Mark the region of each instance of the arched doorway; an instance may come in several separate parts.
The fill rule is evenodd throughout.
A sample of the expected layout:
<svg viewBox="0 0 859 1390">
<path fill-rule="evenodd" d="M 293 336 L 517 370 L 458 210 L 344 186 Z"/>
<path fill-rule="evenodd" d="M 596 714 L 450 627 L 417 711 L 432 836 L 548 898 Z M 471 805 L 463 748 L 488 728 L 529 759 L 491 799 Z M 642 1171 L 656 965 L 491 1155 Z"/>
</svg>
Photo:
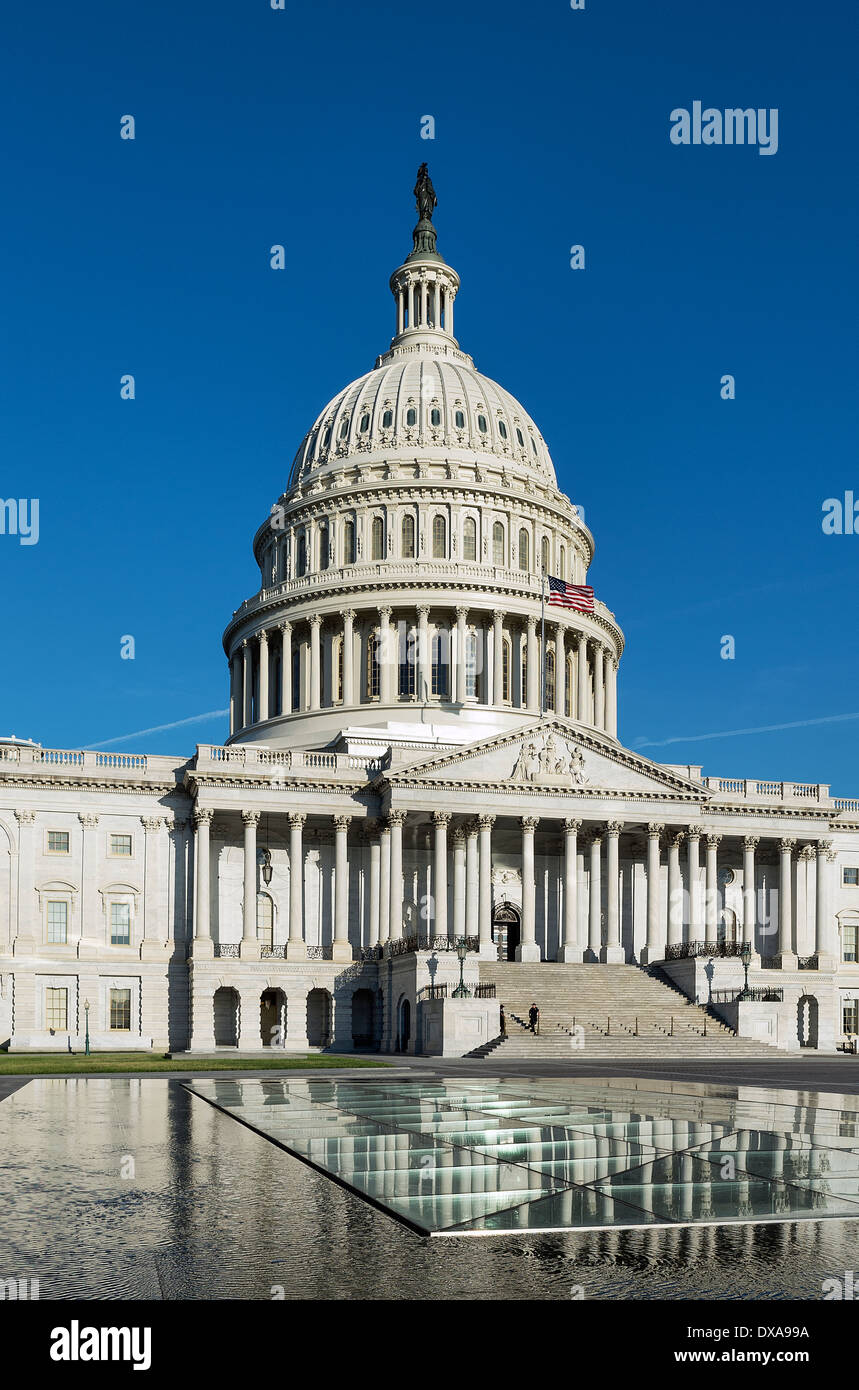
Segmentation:
<svg viewBox="0 0 859 1390">
<path fill-rule="evenodd" d="M 260 1033 L 263 1046 L 284 1046 L 286 1031 L 286 997 L 281 989 L 272 988 L 264 990 L 260 999 Z"/>
<path fill-rule="evenodd" d="M 410 1002 L 407 998 L 403 998 L 400 1003 L 398 1021 L 398 1030 L 397 1051 L 408 1053 L 411 1035 L 411 1007 Z"/>
<path fill-rule="evenodd" d="M 356 1050 L 372 1050 L 376 1042 L 374 1026 L 374 993 L 370 989 L 362 988 L 355 991 L 352 997 L 352 1042 Z"/>
<path fill-rule="evenodd" d="M 327 990 L 317 988 L 310 991 L 307 997 L 307 1041 L 309 1046 L 326 1047 L 331 1044 L 331 996 Z"/>
<path fill-rule="evenodd" d="M 215 992 L 213 999 L 214 1025 L 214 1036 L 215 1046 L 238 1046 L 239 1028 L 239 1007 L 240 1003 L 238 991 L 231 987 L 220 987 Z"/>
<path fill-rule="evenodd" d="M 511 904 L 503 902 L 496 906 L 493 916 L 492 931 L 499 961 L 512 961 L 516 959 L 516 950 L 520 944 L 521 930 L 521 921 L 519 911 Z"/>
<path fill-rule="evenodd" d="M 799 998 L 797 1005 L 797 1035 L 800 1047 L 816 1049 L 818 1045 L 818 1002 L 815 996 L 804 994 Z"/>
<path fill-rule="evenodd" d="M 718 943 L 734 945 L 738 942 L 739 936 L 737 914 L 730 908 L 725 907 L 721 912 L 717 930 Z"/>
</svg>

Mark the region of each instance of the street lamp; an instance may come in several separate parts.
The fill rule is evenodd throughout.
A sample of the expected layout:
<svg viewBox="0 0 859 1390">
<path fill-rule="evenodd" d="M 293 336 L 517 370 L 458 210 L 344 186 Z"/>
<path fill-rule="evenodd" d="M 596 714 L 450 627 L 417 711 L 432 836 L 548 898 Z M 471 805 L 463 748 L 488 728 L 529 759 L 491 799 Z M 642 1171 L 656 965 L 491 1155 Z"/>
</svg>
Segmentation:
<svg viewBox="0 0 859 1390">
<path fill-rule="evenodd" d="M 89 1020 L 89 1011 L 90 1005 L 88 1000 L 84 1000 L 85 1018 L 85 1055 L 90 1056 Z"/>
<path fill-rule="evenodd" d="M 747 999 L 749 994 L 748 985 L 748 972 L 752 954 L 750 942 L 744 941 L 742 946 L 741 957 L 744 969 L 744 985 L 739 999 Z"/>
<path fill-rule="evenodd" d="M 458 986 L 453 992 L 452 998 L 467 998 L 471 997 L 471 991 L 465 986 L 463 977 L 464 965 L 468 950 L 466 941 L 463 937 L 457 940 L 456 951 L 460 965 L 460 981 Z"/>
</svg>

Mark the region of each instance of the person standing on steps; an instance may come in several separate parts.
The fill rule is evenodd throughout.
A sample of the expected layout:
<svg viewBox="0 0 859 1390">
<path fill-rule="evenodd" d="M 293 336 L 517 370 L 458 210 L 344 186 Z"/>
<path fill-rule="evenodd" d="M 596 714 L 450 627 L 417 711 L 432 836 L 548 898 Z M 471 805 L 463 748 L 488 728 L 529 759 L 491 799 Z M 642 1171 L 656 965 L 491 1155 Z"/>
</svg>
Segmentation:
<svg viewBox="0 0 859 1390">
<path fill-rule="evenodd" d="M 503 1003 L 500 1007 L 500 1034 L 501 1038 L 507 1038 L 507 1031 L 506 1018 Z"/>
<path fill-rule="evenodd" d="M 529 1010 L 529 1025 L 530 1029 L 535 1035 L 539 1035 L 539 1009 L 534 1001 Z"/>
</svg>

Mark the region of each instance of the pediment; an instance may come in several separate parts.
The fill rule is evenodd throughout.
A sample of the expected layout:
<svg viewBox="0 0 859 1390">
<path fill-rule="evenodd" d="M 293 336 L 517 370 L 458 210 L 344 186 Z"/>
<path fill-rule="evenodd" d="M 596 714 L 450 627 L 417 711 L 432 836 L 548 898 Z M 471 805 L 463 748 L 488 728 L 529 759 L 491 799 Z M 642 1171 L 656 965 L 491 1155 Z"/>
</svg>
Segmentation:
<svg viewBox="0 0 859 1390">
<path fill-rule="evenodd" d="M 458 784 L 466 786 L 520 786 L 524 789 L 589 793 L 627 791 L 633 793 L 672 792 L 687 798 L 691 792 L 704 800 L 708 794 L 703 785 L 649 760 L 598 733 L 555 717 L 472 744 L 460 750 L 434 756 L 388 774 L 387 779 L 392 785 L 415 784 Z"/>
</svg>

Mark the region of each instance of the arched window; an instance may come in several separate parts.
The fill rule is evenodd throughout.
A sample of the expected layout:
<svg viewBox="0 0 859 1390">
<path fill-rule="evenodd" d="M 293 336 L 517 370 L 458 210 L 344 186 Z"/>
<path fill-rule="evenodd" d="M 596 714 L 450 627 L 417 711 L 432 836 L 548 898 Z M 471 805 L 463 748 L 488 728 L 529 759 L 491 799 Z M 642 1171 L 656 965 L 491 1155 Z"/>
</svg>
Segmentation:
<svg viewBox="0 0 859 1390">
<path fill-rule="evenodd" d="M 564 546 L 559 546 L 559 577 L 566 580 L 566 552 Z"/>
<path fill-rule="evenodd" d="M 414 630 L 409 631 L 403 623 L 399 638 L 399 694 L 401 699 L 414 699 L 416 690 L 416 634 Z"/>
<path fill-rule="evenodd" d="M 527 571 L 529 568 L 529 538 L 527 530 L 523 528 L 519 532 L 519 568 Z"/>
<path fill-rule="evenodd" d="M 406 425 L 412 427 L 417 424 L 417 410 L 413 407 L 409 407 L 406 413 Z"/>
<path fill-rule="evenodd" d="M 517 441 L 519 446 L 524 448 L 524 438 L 521 430 L 517 427 L 516 431 Z"/>
<path fill-rule="evenodd" d="M 393 413 L 391 409 L 387 409 L 383 412 L 382 421 L 382 426 L 384 429 L 388 429 L 392 427 L 393 419 Z"/>
<path fill-rule="evenodd" d="M 520 655 L 520 684 L 519 701 L 520 707 L 525 707 L 527 700 L 527 671 L 528 667 L 527 652 L 527 643 L 523 640 L 521 644 Z"/>
<path fill-rule="evenodd" d="M 269 894 L 260 891 L 257 895 L 257 938 L 261 945 L 272 947 L 273 943 L 274 909 L 273 901 Z"/>
<path fill-rule="evenodd" d="M 545 710 L 553 710 L 555 702 L 555 651 L 550 649 L 546 651 L 545 662 Z"/>
<path fill-rule="evenodd" d="M 307 553 L 306 538 L 303 533 L 298 537 L 296 567 L 296 573 L 297 577 L 301 577 L 305 575 L 307 566 Z"/>
<path fill-rule="evenodd" d="M 430 413 L 430 422 L 432 426 L 437 427 L 441 426 L 441 411 L 437 408 L 433 408 Z"/>
<path fill-rule="evenodd" d="M 537 457 L 537 447 L 536 442 L 533 436 L 531 436 L 531 446 L 533 454 Z"/>
<path fill-rule="evenodd" d="M 511 667 L 511 645 L 509 639 L 503 639 L 502 644 L 502 681 L 501 702 L 510 703 L 511 699 L 510 681 Z"/>
<path fill-rule="evenodd" d="M 370 414 L 365 412 L 361 417 L 359 426 L 359 430 L 361 433 L 365 433 L 369 430 L 370 422 Z"/>
<path fill-rule="evenodd" d="M 488 425 L 486 417 L 482 414 L 479 414 L 477 418 L 478 428 L 481 433 L 486 434 L 488 430 Z"/>
<path fill-rule="evenodd" d="M 380 695 L 380 673 L 379 650 L 379 637 L 374 631 L 368 638 L 367 651 L 367 699 L 378 699 Z"/>
<path fill-rule="evenodd" d="M 300 687 L 301 662 L 300 657 L 300 647 L 297 645 L 293 647 L 292 656 L 292 708 L 294 712 L 300 709 L 300 698 L 301 694 Z"/>
<path fill-rule="evenodd" d="M 441 515 L 436 515 L 433 520 L 433 558 L 446 558 L 446 525 L 445 518 Z"/>
<path fill-rule="evenodd" d="M 401 553 L 403 558 L 415 558 L 415 520 L 412 515 L 407 514 L 402 517 L 401 534 Z"/>
<path fill-rule="evenodd" d="M 342 421 L 339 434 L 341 440 L 346 439 L 349 432 L 349 421 L 348 417 L 344 417 Z"/>
<path fill-rule="evenodd" d="M 344 523 L 343 556 L 343 563 L 351 565 L 355 563 L 356 552 L 355 545 L 355 524 L 353 520 L 348 520 Z"/>
<path fill-rule="evenodd" d="M 447 697 L 447 669 L 446 650 L 448 637 L 446 633 L 438 632 L 433 635 L 432 641 L 431 678 L 431 691 L 433 695 L 443 699 Z"/>
<path fill-rule="evenodd" d="M 541 564 L 543 573 L 548 573 L 549 569 L 549 542 L 548 538 L 544 536 L 541 542 Z"/>
<path fill-rule="evenodd" d="M 503 566 L 505 562 L 505 555 L 504 528 L 501 522 L 495 522 L 493 526 L 493 563 L 497 566 Z"/>
<path fill-rule="evenodd" d="M 323 449 L 329 447 L 331 436 L 331 429 L 329 425 L 323 433 L 322 444 Z"/>
<path fill-rule="evenodd" d="M 564 712 L 567 717 L 572 717 L 572 701 L 573 679 L 574 663 L 572 653 L 567 657 L 566 666 L 566 678 L 565 689 Z"/>
<path fill-rule="evenodd" d="M 455 425 L 457 429 L 462 430 L 465 428 L 465 416 L 463 410 L 457 410 L 455 413 Z"/>
<path fill-rule="evenodd" d="M 502 419 L 498 423 L 498 427 L 499 433 L 502 439 L 506 440 L 508 437 L 508 433 L 506 424 Z"/>
<path fill-rule="evenodd" d="M 466 668 L 466 698 L 479 699 L 478 665 L 478 635 L 474 632 L 469 632 L 466 637 L 466 650 L 465 654 Z"/>
<path fill-rule="evenodd" d="M 326 570 L 329 566 L 329 534 L 327 525 L 320 526 L 319 537 L 319 570 Z"/>
<path fill-rule="evenodd" d="M 384 555 L 384 523 L 382 517 L 376 516 L 372 522 L 372 539 L 371 558 L 374 560 L 381 560 Z"/>
<path fill-rule="evenodd" d="M 343 697 L 343 666 L 344 654 L 343 637 L 337 637 L 332 646 L 333 682 L 332 703 L 342 703 Z"/>
<path fill-rule="evenodd" d="M 468 517 L 465 520 L 463 530 L 463 559 L 467 561 L 475 561 L 477 558 L 477 544 L 476 523 L 474 518 Z"/>
</svg>

